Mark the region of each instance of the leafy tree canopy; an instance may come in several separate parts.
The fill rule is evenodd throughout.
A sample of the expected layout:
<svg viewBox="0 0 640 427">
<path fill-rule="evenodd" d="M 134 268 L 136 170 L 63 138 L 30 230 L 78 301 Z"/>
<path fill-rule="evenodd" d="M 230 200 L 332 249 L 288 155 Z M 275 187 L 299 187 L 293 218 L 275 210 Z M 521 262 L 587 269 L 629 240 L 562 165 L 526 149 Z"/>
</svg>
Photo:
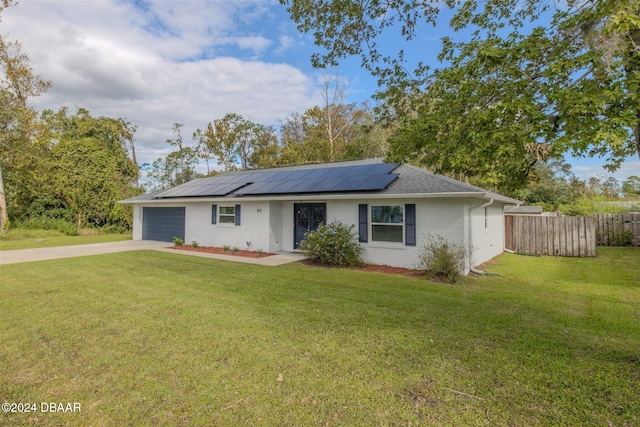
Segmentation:
<svg viewBox="0 0 640 427">
<path fill-rule="evenodd" d="M 135 129 L 127 121 L 105 117 L 94 117 L 86 110 L 81 108 L 73 115 L 69 115 L 65 107 L 56 112 L 45 111 L 42 116 L 42 126 L 38 137 L 40 149 L 38 153 L 44 169 L 38 172 L 45 176 L 38 191 L 34 196 L 34 206 L 46 206 L 46 202 L 63 209 L 62 219 L 73 220 L 80 228 L 88 224 L 100 226 L 110 224 L 131 227 L 131 208 L 123 206 L 118 201 L 140 193 L 137 187 L 138 167 L 131 157 L 129 150 Z M 30 213 L 36 213 L 32 206 Z M 41 214 L 48 215 L 46 210 Z"/>
<path fill-rule="evenodd" d="M 578 156 L 605 156 L 608 169 L 615 170 L 626 156 L 640 149 L 640 0 L 617 0 L 552 2 L 535 0 L 474 0 L 435 2 L 424 0 L 316 1 L 282 0 L 300 30 L 313 33 L 316 44 L 325 50 L 311 57 L 315 66 L 331 66 L 346 56 L 359 55 L 363 66 L 378 78 L 385 90 L 379 95 L 386 100 L 389 111 L 402 119 L 400 130 L 391 144 L 391 159 L 408 161 L 432 168 L 437 172 L 463 175 L 478 179 L 479 183 L 510 192 L 525 185 L 535 165 L 542 160 L 557 158 L 568 152 Z M 446 66 L 433 70 L 420 63 L 412 73 L 407 70 L 402 49 L 385 56 L 377 43 L 383 33 L 396 28 L 407 41 L 415 38 L 421 25 L 440 23 L 440 7 L 451 9 L 453 14 L 449 24 L 452 29 L 472 31 L 468 40 L 460 41 L 445 37 L 438 59 Z"/>
<path fill-rule="evenodd" d="M 146 170 L 146 176 L 152 180 L 146 184 L 151 190 L 157 190 L 164 189 L 183 184 L 196 178 L 197 177 L 196 168 L 198 161 L 198 148 L 186 146 L 182 138 L 181 130 L 184 125 L 181 123 L 174 123 L 172 130 L 176 135 L 176 139 L 169 139 L 165 142 L 178 150 L 171 151 L 165 158 L 160 157 L 151 164 L 145 163 L 141 165 L 141 169 Z"/>
<path fill-rule="evenodd" d="M 235 113 L 230 113 L 221 118 L 209 123 L 204 131 L 199 129 L 194 134 L 194 139 L 199 139 L 200 149 L 206 159 L 211 158 L 217 158 L 218 164 L 223 166 L 224 171 L 236 170 L 239 165 L 242 170 L 254 167 L 254 163 L 259 163 L 259 159 L 266 149 L 268 152 L 271 145 L 275 144 L 275 136 L 272 128 L 253 122 Z"/>
</svg>

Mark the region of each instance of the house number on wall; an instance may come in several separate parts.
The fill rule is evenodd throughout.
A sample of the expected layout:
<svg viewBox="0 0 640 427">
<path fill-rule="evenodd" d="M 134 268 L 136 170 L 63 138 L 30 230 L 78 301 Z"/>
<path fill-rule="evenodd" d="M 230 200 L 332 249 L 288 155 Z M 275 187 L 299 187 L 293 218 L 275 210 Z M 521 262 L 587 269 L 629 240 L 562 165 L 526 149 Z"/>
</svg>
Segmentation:
<svg viewBox="0 0 640 427">
<path fill-rule="evenodd" d="M 259 207 L 257 210 L 258 213 L 261 213 L 262 211 L 261 207 L 260 209 Z"/>
</svg>

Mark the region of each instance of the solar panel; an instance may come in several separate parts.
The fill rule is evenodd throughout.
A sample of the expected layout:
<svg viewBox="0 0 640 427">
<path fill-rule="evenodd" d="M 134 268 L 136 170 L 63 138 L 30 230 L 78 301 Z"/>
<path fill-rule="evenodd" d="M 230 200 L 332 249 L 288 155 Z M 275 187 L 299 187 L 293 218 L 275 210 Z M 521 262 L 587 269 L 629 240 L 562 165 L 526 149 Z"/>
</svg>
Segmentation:
<svg viewBox="0 0 640 427">
<path fill-rule="evenodd" d="M 315 169 L 310 172 L 305 178 L 307 179 L 318 178 L 322 177 L 330 173 L 332 168 L 318 168 L 320 169 Z"/>
<path fill-rule="evenodd" d="M 372 165 L 372 169 L 371 169 L 367 171 L 367 175 L 382 175 L 391 173 L 397 166 L 393 164 L 381 163 L 377 164 Z"/>
<path fill-rule="evenodd" d="M 386 174 L 384 175 L 373 175 L 368 178 L 364 183 L 358 186 L 355 190 L 359 191 L 372 190 L 381 190 L 385 188 L 394 180 L 400 175 L 396 174 Z"/>
<path fill-rule="evenodd" d="M 338 185 L 342 180 L 342 178 L 338 177 L 334 177 L 336 178 L 326 178 L 321 181 L 314 187 L 313 192 L 328 192 L 332 191 L 334 187 Z"/>
<path fill-rule="evenodd" d="M 306 178 L 314 171 L 312 170 L 294 170 L 296 171 L 291 171 L 291 175 L 290 175 L 289 179 L 294 180 L 303 180 L 301 179 Z"/>
<path fill-rule="evenodd" d="M 268 172 L 252 172 L 225 174 L 206 178 L 200 178 L 182 185 L 165 191 L 157 195 L 156 198 L 224 196 L 234 193 L 238 195 L 295 194 L 331 192 L 346 192 L 380 190 L 385 188 L 399 175 L 390 173 L 397 167 L 395 165 L 380 163 L 350 166 L 324 167 L 294 170 L 287 170 Z"/>
<path fill-rule="evenodd" d="M 270 183 L 266 181 L 264 182 L 251 183 L 241 189 L 241 193 L 243 194 L 247 194 L 251 193 L 255 190 L 259 190 L 266 187 L 270 184 Z"/>
<path fill-rule="evenodd" d="M 333 188 L 333 191 L 349 191 L 353 189 L 353 188 L 357 188 L 371 178 L 370 176 L 348 176 L 344 178 L 338 185 Z"/>
<path fill-rule="evenodd" d="M 296 185 L 289 190 L 293 193 L 304 193 L 313 192 L 316 187 L 317 187 L 318 183 L 322 181 L 322 178 L 317 178 L 313 179 L 309 179 L 301 181 L 296 182 Z"/>
<path fill-rule="evenodd" d="M 211 184 L 207 186 L 199 186 L 191 188 L 187 187 L 178 187 L 159 194 L 156 198 L 172 198 L 181 197 L 224 196 L 237 190 L 247 184 L 241 183 L 232 183 L 230 184 Z"/>
<path fill-rule="evenodd" d="M 347 168 L 347 171 L 342 175 L 345 176 L 359 176 L 364 175 L 368 172 L 367 171 L 372 169 L 374 165 L 363 165 L 359 166 L 356 166 L 352 168 Z"/>
</svg>

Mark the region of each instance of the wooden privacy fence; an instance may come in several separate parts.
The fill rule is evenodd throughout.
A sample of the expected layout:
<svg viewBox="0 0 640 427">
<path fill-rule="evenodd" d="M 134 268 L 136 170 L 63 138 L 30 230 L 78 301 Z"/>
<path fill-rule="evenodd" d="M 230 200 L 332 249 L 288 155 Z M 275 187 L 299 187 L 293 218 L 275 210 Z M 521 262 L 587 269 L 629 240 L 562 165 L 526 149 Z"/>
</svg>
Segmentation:
<svg viewBox="0 0 640 427">
<path fill-rule="evenodd" d="M 596 218 L 598 226 L 597 237 L 597 245 L 602 246 L 640 246 L 640 213 L 631 213 L 629 214 L 597 214 Z"/>
<path fill-rule="evenodd" d="M 596 242 L 597 220 L 592 217 L 559 217 L 512 215 L 505 215 L 505 248 L 518 253 L 574 257 L 596 257 Z"/>
</svg>

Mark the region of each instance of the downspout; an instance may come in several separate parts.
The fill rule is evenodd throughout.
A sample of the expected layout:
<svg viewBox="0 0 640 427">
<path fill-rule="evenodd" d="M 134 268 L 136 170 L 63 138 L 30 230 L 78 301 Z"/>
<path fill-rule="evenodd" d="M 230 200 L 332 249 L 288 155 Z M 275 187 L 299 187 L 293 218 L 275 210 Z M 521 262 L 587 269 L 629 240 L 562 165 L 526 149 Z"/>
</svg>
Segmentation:
<svg viewBox="0 0 640 427">
<path fill-rule="evenodd" d="M 468 210 L 468 218 L 469 240 L 469 270 L 476 274 L 483 275 L 486 273 L 483 271 L 475 268 L 471 265 L 472 261 L 473 241 L 472 217 L 471 212 L 473 210 L 487 207 L 493 204 L 494 200 L 492 197 L 488 202 L 482 205 L 478 206 L 470 207 Z"/>
</svg>

